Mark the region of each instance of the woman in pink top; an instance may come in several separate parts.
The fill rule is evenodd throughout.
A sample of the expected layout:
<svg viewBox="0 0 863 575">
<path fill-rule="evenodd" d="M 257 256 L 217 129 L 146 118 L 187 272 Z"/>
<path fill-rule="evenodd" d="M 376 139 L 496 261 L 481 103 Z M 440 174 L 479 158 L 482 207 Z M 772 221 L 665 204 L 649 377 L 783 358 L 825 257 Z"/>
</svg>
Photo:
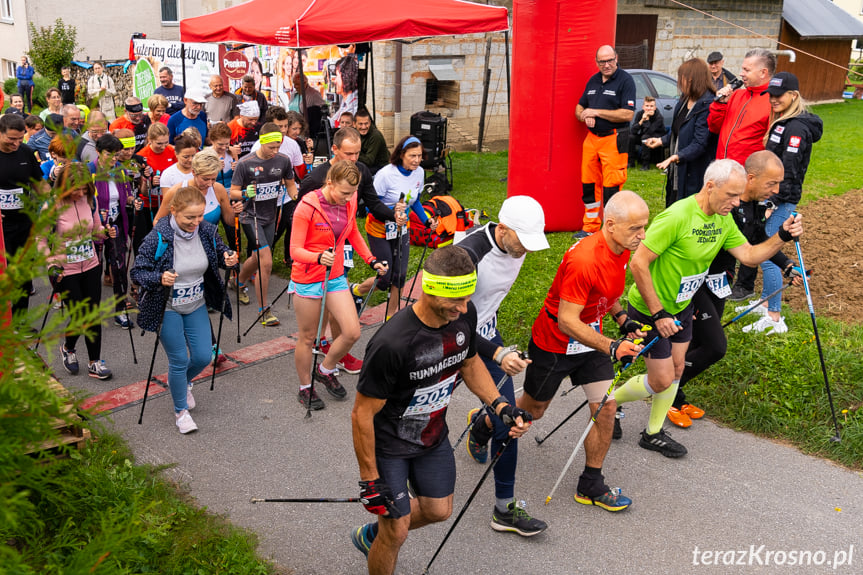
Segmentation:
<svg viewBox="0 0 863 575">
<path fill-rule="evenodd" d="M 104 237 L 106 231 L 98 217 L 94 217 L 95 203 L 95 187 L 88 169 L 84 164 L 73 163 L 65 166 L 55 182 L 56 200 L 59 213 L 50 248 L 46 238 L 40 239 L 40 245 L 49 255 L 49 276 L 58 293 L 62 293 L 65 306 L 76 302 L 83 302 L 88 313 L 100 304 L 102 288 L 100 278 L 101 268 L 93 240 L 94 236 Z M 92 336 L 85 338 L 89 358 L 88 373 L 91 377 L 103 380 L 111 378 L 112 374 L 101 357 L 101 323 L 91 327 Z M 71 375 L 77 375 L 79 368 L 75 347 L 79 334 L 68 334 L 60 350 L 64 367 Z M 116 228 L 106 229 L 109 237 L 116 237 Z"/>
</svg>

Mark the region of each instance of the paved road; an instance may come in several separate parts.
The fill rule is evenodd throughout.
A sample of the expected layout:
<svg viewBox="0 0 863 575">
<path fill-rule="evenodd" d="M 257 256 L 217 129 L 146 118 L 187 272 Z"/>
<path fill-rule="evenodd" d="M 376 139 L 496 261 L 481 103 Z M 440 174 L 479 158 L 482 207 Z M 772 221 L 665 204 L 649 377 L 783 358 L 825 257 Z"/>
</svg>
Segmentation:
<svg viewBox="0 0 863 575">
<path fill-rule="evenodd" d="M 516 495 L 528 502 L 529 511 L 551 524 L 547 532 L 531 539 L 493 532 L 489 527 L 494 493 L 490 477 L 435 563 L 432 574 L 504 574 L 522 572 L 561 575 L 575 573 L 863 573 L 863 476 L 774 442 L 726 429 L 704 420 L 672 434 L 689 448 L 689 456 L 672 461 L 637 447 L 637 433 L 647 420 L 647 404 L 627 405 L 623 439 L 614 443 L 603 468 L 607 479 L 635 501 L 630 509 L 617 515 L 578 504 L 572 498 L 584 458 L 580 454 L 548 507 L 542 504 L 587 422 L 581 414 L 540 447 L 530 436 L 544 434 L 583 400 L 580 391 L 554 401 L 544 418 L 521 443 Z M 359 504 L 249 504 L 250 497 L 356 497 L 358 475 L 350 438 L 350 412 L 357 376 L 343 376 L 349 400 L 340 402 L 324 397 L 328 407 L 307 420 L 296 399 L 297 379 L 290 351 L 269 360 L 245 353 L 246 363 L 217 376 L 214 393 L 207 384 L 196 387 L 198 432 L 184 437 L 177 433 L 167 392 L 148 400 L 143 426 L 137 424 L 139 404 L 119 408 L 110 415 L 111 424 L 126 437 L 140 462 L 177 464 L 167 475 L 187 485 L 200 503 L 259 534 L 262 554 L 302 575 L 339 575 L 365 572 L 364 558 L 349 542 L 349 529 L 372 518 Z M 66 375 L 55 356 L 52 364 L 66 387 L 98 393 L 145 380 L 154 337 L 134 332 L 140 364 L 132 366 L 127 332 L 107 326 L 104 355 L 117 376 L 109 383 Z M 397 574 L 420 575 L 451 522 L 413 532 L 402 550 Z M 284 297 L 275 310 L 284 323 L 276 328 L 256 327 L 239 346 L 236 342 L 236 326 L 227 323 L 222 348 L 229 356 L 242 348 L 290 336 L 297 331 Z M 458 471 L 454 509 L 458 512 L 484 470 L 460 447 L 456 455 Z M 464 387 L 456 392 L 448 414 L 454 440 L 464 427 L 465 412 L 479 403 Z M 165 354 L 159 349 L 155 374 L 166 372 Z M 243 330 L 253 318 L 249 305 L 241 310 Z M 366 327 L 358 350 L 362 350 L 375 328 Z M 82 364 L 87 356 L 80 342 Z M 278 279 L 270 290 L 282 289 Z"/>
</svg>

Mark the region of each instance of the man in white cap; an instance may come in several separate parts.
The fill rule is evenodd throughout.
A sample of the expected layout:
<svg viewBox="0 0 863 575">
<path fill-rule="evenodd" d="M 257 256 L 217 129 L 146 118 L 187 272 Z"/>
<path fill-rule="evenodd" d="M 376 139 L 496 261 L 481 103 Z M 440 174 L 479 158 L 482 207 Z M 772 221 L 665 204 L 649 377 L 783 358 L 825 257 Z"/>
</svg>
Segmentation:
<svg viewBox="0 0 863 575">
<path fill-rule="evenodd" d="M 534 198 L 527 196 L 512 196 L 505 200 L 499 213 L 499 223 L 492 222 L 470 231 L 457 245 L 467 251 L 477 268 L 477 281 L 476 290 L 471 299 L 477 310 L 477 351 L 496 384 L 500 383 L 500 393 L 512 405 L 515 401 L 512 376 L 522 372 L 530 361 L 522 358 L 514 346 L 506 346 L 497 328 L 497 312 L 503 300 L 516 280 L 527 253 L 547 249 L 549 245 L 544 234 L 545 220 L 542 207 Z M 514 495 L 515 473 L 517 461 L 517 440 L 511 440 L 507 449 L 503 452 L 494 469 L 496 502 L 493 510 L 491 526 L 494 530 L 515 532 L 523 536 L 535 535 L 547 529 L 547 524 L 528 515 L 521 502 L 516 502 Z M 509 434 L 509 427 L 487 409 L 476 408 L 469 413 L 469 420 L 476 420 L 468 438 L 468 451 L 477 462 L 484 463 L 488 455 L 487 443 L 492 439 L 492 450 L 496 453 Z"/>
<path fill-rule="evenodd" d="M 181 134 L 188 128 L 193 127 L 199 132 L 202 144 L 206 140 L 208 123 L 206 114 L 203 110 L 206 99 L 202 91 L 196 88 L 189 88 L 185 93 L 183 100 L 184 102 L 184 108 L 178 113 L 171 116 L 168 121 L 169 139 L 172 145 L 175 138 Z"/>
<path fill-rule="evenodd" d="M 529 410 L 535 420 L 541 418 L 565 377 L 569 376 L 572 385 L 581 385 L 594 414 L 613 378 L 613 362 L 631 360 L 641 349 L 625 336 L 640 335 L 641 324 L 627 320 L 619 301 L 625 286 L 626 267 L 632 251 L 636 249 L 644 237 L 649 215 L 647 204 L 634 192 L 621 190 L 606 203 L 601 231 L 576 243 L 565 254 L 545 300 L 545 304 L 534 323 L 528 349 L 531 361 L 527 368 L 523 393 L 516 404 L 523 409 Z M 575 500 L 586 505 L 595 505 L 612 512 L 625 510 L 632 503 L 619 489 L 606 486 L 601 468 L 612 438 L 616 405 L 610 398 L 585 440 L 585 468 L 579 479 Z M 610 313 L 620 327 L 623 337 L 614 340 L 602 335 L 602 318 Z"/>
<path fill-rule="evenodd" d="M 230 146 L 240 146 L 239 158 L 248 155 L 258 139 L 258 129 L 260 113 L 260 109 L 256 101 L 249 101 L 238 104 L 239 115 L 229 122 L 228 125 L 231 130 L 231 135 Z"/>
</svg>

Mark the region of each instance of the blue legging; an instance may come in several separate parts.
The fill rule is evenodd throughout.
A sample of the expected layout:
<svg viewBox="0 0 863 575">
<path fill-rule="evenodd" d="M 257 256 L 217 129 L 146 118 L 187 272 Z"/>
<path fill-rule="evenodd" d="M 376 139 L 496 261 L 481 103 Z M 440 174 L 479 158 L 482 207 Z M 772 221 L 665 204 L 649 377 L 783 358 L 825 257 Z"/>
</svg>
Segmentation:
<svg viewBox="0 0 863 575">
<path fill-rule="evenodd" d="M 763 275 L 763 280 L 762 297 L 767 296 L 782 287 L 782 270 L 770 261 L 768 260 L 761 264 Z M 769 238 L 777 232 L 795 209 L 797 205 L 790 203 L 778 203 L 772 214 L 767 220 L 765 224 L 765 232 Z M 781 293 L 772 297 L 768 301 L 768 310 L 774 312 L 781 312 Z"/>
<path fill-rule="evenodd" d="M 192 313 L 183 315 L 171 310 L 165 311 L 160 337 L 161 341 L 169 360 L 168 382 L 176 413 L 188 408 L 186 400 L 188 384 L 210 363 L 212 350 L 211 330 L 206 306 L 202 306 Z"/>
<path fill-rule="evenodd" d="M 515 476 L 517 463 L 518 442 L 514 437 L 505 452 L 501 456 L 494 468 L 495 488 L 495 497 L 499 499 L 512 499 L 514 495 Z M 504 440 L 508 437 L 509 427 L 488 408 L 487 411 L 493 424 L 493 434 L 491 443 L 490 456 L 494 456 L 500 448 Z M 506 374 L 497 363 L 492 359 L 481 357 L 496 386 Z M 515 406 L 513 379 L 507 376 L 500 390 L 500 394 L 504 396 L 511 405 Z M 491 341 L 497 345 L 503 347 L 505 343 L 497 333 Z M 477 424 L 483 424 L 480 420 Z"/>
</svg>

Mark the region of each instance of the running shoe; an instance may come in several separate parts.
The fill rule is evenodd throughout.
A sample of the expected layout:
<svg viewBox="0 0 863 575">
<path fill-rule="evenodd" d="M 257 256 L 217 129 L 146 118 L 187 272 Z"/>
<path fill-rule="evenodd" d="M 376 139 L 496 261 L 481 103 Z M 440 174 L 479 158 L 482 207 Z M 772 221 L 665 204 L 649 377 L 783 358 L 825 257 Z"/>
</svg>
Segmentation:
<svg viewBox="0 0 863 575">
<path fill-rule="evenodd" d="M 176 414 L 176 424 L 181 434 L 186 434 L 198 430 L 198 428 L 191 416 L 188 410 L 182 410 L 181 412 Z"/>
<path fill-rule="evenodd" d="M 98 360 L 89 364 L 88 371 L 88 376 L 102 380 L 106 380 L 112 378 L 112 372 L 106 365 L 105 360 Z"/>
<path fill-rule="evenodd" d="M 187 389 L 187 395 L 186 399 L 187 403 L 187 408 L 189 411 L 193 410 L 196 406 L 196 402 L 194 397 L 192 393 L 192 387 L 190 384 Z"/>
<path fill-rule="evenodd" d="M 214 343 L 211 354 L 211 362 L 215 362 L 217 365 L 226 362 L 228 358 L 222 352 L 221 348 L 217 348 Z"/>
<path fill-rule="evenodd" d="M 326 356 L 329 352 L 330 348 L 330 344 L 327 340 L 322 338 L 321 342 L 319 347 L 313 347 L 313 352 L 315 355 Z"/>
<path fill-rule="evenodd" d="M 349 374 L 359 374 L 363 365 L 363 360 L 359 359 L 348 353 L 336 364 L 339 369 L 343 370 Z"/>
<path fill-rule="evenodd" d="M 615 415 L 614 425 L 612 437 L 613 439 L 617 440 L 622 438 L 622 429 L 621 425 L 620 420 L 624 418 L 625 414 L 620 406 L 618 406 Z"/>
<path fill-rule="evenodd" d="M 687 449 L 681 444 L 671 438 L 663 428 L 657 433 L 652 435 L 648 434 L 646 430 L 642 431 L 639 446 L 646 449 L 656 451 L 669 458 L 677 458 L 686 455 Z"/>
<path fill-rule="evenodd" d="M 336 372 L 329 374 L 325 374 L 321 372 L 319 367 L 314 374 L 315 381 L 321 383 L 334 398 L 341 400 L 345 399 L 347 395 L 347 392 L 337 379 Z"/>
<path fill-rule="evenodd" d="M 611 512 L 618 512 L 626 509 L 632 504 L 632 500 L 627 497 L 621 495 L 621 488 L 611 488 L 607 491 L 598 497 L 593 497 L 585 495 L 578 491 L 574 497 L 575 501 L 587 505 L 594 505 Z"/>
<path fill-rule="evenodd" d="M 106 274 L 103 278 L 103 285 L 105 286 L 112 287 L 113 285 L 113 280 L 111 276 Z"/>
<path fill-rule="evenodd" d="M 538 534 L 544 531 L 548 527 L 545 522 L 530 516 L 526 510 L 524 501 L 512 501 L 507 506 L 507 511 L 502 512 L 495 507 L 491 523 L 491 528 L 496 531 L 503 532 L 514 532 L 524 537 L 530 537 Z"/>
<path fill-rule="evenodd" d="M 583 230 L 580 230 L 571 235 L 572 239 L 581 240 L 590 236 L 593 235 L 591 232 L 587 232 Z"/>
<path fill-rule="evenodd" d="M 488 453 L 488 441 L 490 440 L 491 432 L 486 425 L 484 421 L 477 421 L 471 428 L 468 434 L 467 445 L 468 454 L 478 463 L 483 464 L 487 461 Z M 476 408 L 469 411 L 467 418 L 469 426 L 476 417 L 481 408 Z M 489 433 L 483 433 L 483 428 L 487 429 Z"/>
<path fill-rule="evenodd" d="M 757 321 L 743 328 L 742 331 L 747 333 L 752 332 L 763 332 L 767 335 L 785 333 L 789 330 L 782 316 L 777 322 L 773 320 L 768 315 L 764 315 Z"/>
<path fill-rule="evenodd" d="M 735 285 L 731 291 L 731 295 L 727 298 L 731 301 L 742 301 L 749 298 L 754 295 L 754 291 L 750 289 L 743 287 L 739 285 Z"/>
<path fill-rule="evenodd" d="M 321 410 L 325 408 L 325 404 L 318 396 L 316 391 L 310 387 L 305 389 L 301 388 L 298 393 L 298 400 L 303 407 L 307 409 L 309 408 L 309 401 L 311 401 L 311 410 Z"/>
<path fill-rule="evenodd" d="M 58 310 L 62 309 L 63 304 L 59 294 L 55 293 L 52 299 L 53 303 L 52 308 L 54 310 Z"/>
<path fill-rule="evenodd" d="M 127 330 L 134 328 L 134 324 L 129 318 L 127 312 L 123 312 L 114 318 L 114 324 L 122 329 Z"/>
<path fill-rule="evenodd" d="M 238 291 L 239 289 L 239 294 L 238 298 L 240 303 L 247 306 L 250 302 L 250 300 L 247 286 L 244 284 L 239 284 L 234 276 L 229 281 L 229 286 L 231 290 Z"/>
<path fill-rule="evenodd" d="M 263 315 L 261 320 L 263 325 L 267 327 L 274 327 L 279 325 L 280 323 L 277 317 L 270 311 L 266 311 Z"/>
<path fill-rule="evenodd" d="M 376 535 L 373 533 L 374 523 L 367 523 L 355 529 L 351 533 L 351 540 L 354 546 L 366 556 L 366 559 Z"/>
<path fill-rule="evenodd" d="M 692 425 L 692 421 L 688 415 L 677 408 L 671 407 L 668 412 L 667 415 L 669 421 L 676 426 L 682 428 L 687 428 Z"/>
<path fill-rule="evenodd" d="M 763 316 L 767 314 L 767 306 L 759 305 L 750 312 L 753 316 Z M 756 302 L 752 301 L 744 305 L 734 307 L 735 314 L 741 313 L 750 307 Z"/>
<path fill-rule="evenodd" d="M 70 375 L 77 375 L 79 372 L 79 364 L 75 349 L 68 351 L 66 350 L 64 345 L 61 345 L 60 352 L 64 368 Z"/>
<path fill-rule="evenodd" d="M 689 416 L 693 420 L 702 418 L 705 414 L 704 410 L 693 405 L 688 403 L 684 404 L 679 408 L 681 412 Z"/>
</svg>

